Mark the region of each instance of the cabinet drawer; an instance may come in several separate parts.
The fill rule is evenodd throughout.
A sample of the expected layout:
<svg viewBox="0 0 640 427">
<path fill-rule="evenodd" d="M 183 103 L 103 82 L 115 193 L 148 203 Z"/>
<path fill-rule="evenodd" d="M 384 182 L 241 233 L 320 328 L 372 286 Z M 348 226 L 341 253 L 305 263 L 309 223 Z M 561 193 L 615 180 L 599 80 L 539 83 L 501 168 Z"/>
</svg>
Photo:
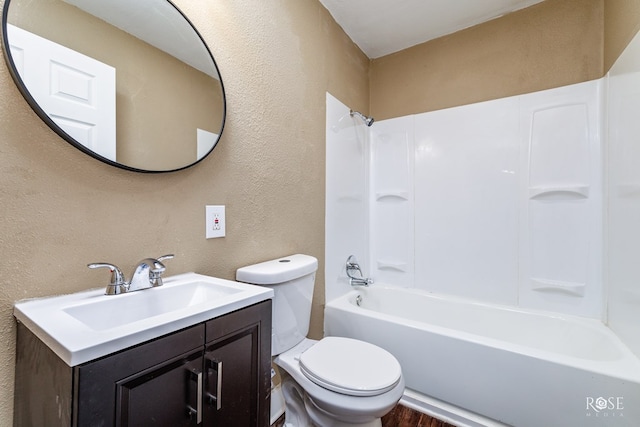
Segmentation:
<svg viewBox="0 0 640 427">
<path fill-rule="evenodd" d="M 247 329 L 257 324 L 267 333 L 270 340 L 271 334 L 271 300 L 267 300 L 237 311 L 233 312 L 211 320 L 205 323 L 206 327 L 205 335 L 207 344 L 211 343 L 231 334 L 235 334 L 241 329 Z M 269 342 L 269 353 L 270 351 L 270 341 Z"/>
</svg>

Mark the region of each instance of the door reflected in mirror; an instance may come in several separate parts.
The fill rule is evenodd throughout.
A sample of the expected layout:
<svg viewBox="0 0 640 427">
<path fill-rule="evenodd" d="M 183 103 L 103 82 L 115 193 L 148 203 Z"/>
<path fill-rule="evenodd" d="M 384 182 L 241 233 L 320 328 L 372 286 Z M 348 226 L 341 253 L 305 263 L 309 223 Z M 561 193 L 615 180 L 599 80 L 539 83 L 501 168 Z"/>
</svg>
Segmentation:
<svg viewBox="0 0 640 427">
<path fill-rule="evenodd" d="M 178 170 L 195 164 L 211 152 L 218 142 L 224 125 L 226 108 L 223 85 L 215 62 L 203 40 L 192 25 L 173 4 L 166 0 L 27 0 L 7 0 L 3 13 L 3 49 L 13 77 L 28 102 L 50 127 L 79 149 L 103 161 L 126 169 L 148 172 L 162 172 Z"/>
</svg>

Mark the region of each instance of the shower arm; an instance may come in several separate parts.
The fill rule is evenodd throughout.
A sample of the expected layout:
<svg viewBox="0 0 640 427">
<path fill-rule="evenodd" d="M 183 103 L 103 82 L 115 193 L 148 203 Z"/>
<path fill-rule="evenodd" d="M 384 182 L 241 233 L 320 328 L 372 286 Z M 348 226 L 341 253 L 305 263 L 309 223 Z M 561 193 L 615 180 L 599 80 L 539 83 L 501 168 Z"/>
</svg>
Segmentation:
<svg viewBox="0 0 640 427">
<path fill-rule="evenodd" d="M 350 117 L 357 116 L 363 120 L 366 126 L 371 127 L 375 120 L 374 118 L 370 116 L 366 116 L 358 111 L 350 110 Z"/>
</svg>

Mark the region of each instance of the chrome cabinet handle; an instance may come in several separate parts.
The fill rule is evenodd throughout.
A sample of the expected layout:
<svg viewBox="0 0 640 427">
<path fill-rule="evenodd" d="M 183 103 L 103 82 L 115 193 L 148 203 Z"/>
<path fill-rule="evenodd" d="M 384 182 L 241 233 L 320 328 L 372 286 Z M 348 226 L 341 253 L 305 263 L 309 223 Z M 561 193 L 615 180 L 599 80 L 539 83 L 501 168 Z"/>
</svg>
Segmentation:
<svg viewBox="0 0 640 427">
<path fill-rule="evenodd" d="M 195 394 L 197 400 L 195 405 L 192 405 L 191 402 L 187 405 L 188 413 L 190 418 L 192 418 L 194 414 L 196 417 L 196 424 L 198 425 L 202 423 L 202 409 L 203 377 L 203 373 L 194 369 L 189 369 L 190 381 L 195 382 L 196 384 L 196 390 Z M 190 393 L 190 399 L 194 393 Z M 190 392 L 194 389 L 190 387 Z"/>
<path fill-rule="evenodd" d="M 222 389 L 223 367 L 223 361 L 216 361 L 212 359 L 207 359 L 208 370 L 216 371 L 216 394 L 207 393 L 207 397 L 212 405 L 215 401 L 216 410 L 220 410 L 222 407 Z"/>
</svg>

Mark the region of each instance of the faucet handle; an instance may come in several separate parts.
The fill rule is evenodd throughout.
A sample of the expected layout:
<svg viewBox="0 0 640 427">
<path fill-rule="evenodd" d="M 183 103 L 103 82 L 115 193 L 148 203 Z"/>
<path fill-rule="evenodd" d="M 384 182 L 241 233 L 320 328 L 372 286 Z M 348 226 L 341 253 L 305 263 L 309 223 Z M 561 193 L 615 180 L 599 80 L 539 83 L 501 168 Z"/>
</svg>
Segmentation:
<svg viewBox="0 0 640 427">
<path fill-rule="evenodd" d="M 107 263 L 91 263 L 86 266 L 91 269 L 102 268 L 108 268 L 111 273 L 110 283 L 108 284 L 106 289 L 105 294 L 109 295 L 113 295 L 118 294 L 125 292 L 128 285 L 121 270 L 113 264 Z"/>
<path fill-rule="evenodd" d="M 354 255 L 350 255 L 346 262 L 346 273 L 349 279 L 349 284 L 353 286 L 368 286 L 374 283 L 373 279 L 364 277 L 361 269 Z M 355 271 L 357 274 L 353 275 Z"/>
<path fill-rule="evenodd" d="M 165 272 L 166 268 L 162 261 L 168 260 L 174 258 L 174 254 L 166 254 L 168 255 L 163 255 L 155 259 L 152 266 L 150 266 L 150 273 L 153 278 L 158 278 Z"/>
<path fill-rule="evenodd" d="M 174 254 L 165 254 L 167 255 L 163 255 L 157 258 L 156 257 L 157 261 L 162 261 L 174 258 Z"/>
<path fill-rule="evenodd" d="M 162 261 L 168 260 L 174 258 L 174 254 L 168 254 L 157 257 L 150 268 L 149 275 L 150 279 L 153 283 L 153 286 L 162 286 L 162 280 L 161 276 L 166 270 L 166 268 Z"/>
<path fill-rule="evenodd" d="M 353 278 L 352 274 L 351 276 L 351 271 L 357 271 L 362 278 L 362 272 L 355 256 L 354 255 L 350 255 L 347 260 L 346 263 L 346 271 L 349 278 Z"/>
</svg>

